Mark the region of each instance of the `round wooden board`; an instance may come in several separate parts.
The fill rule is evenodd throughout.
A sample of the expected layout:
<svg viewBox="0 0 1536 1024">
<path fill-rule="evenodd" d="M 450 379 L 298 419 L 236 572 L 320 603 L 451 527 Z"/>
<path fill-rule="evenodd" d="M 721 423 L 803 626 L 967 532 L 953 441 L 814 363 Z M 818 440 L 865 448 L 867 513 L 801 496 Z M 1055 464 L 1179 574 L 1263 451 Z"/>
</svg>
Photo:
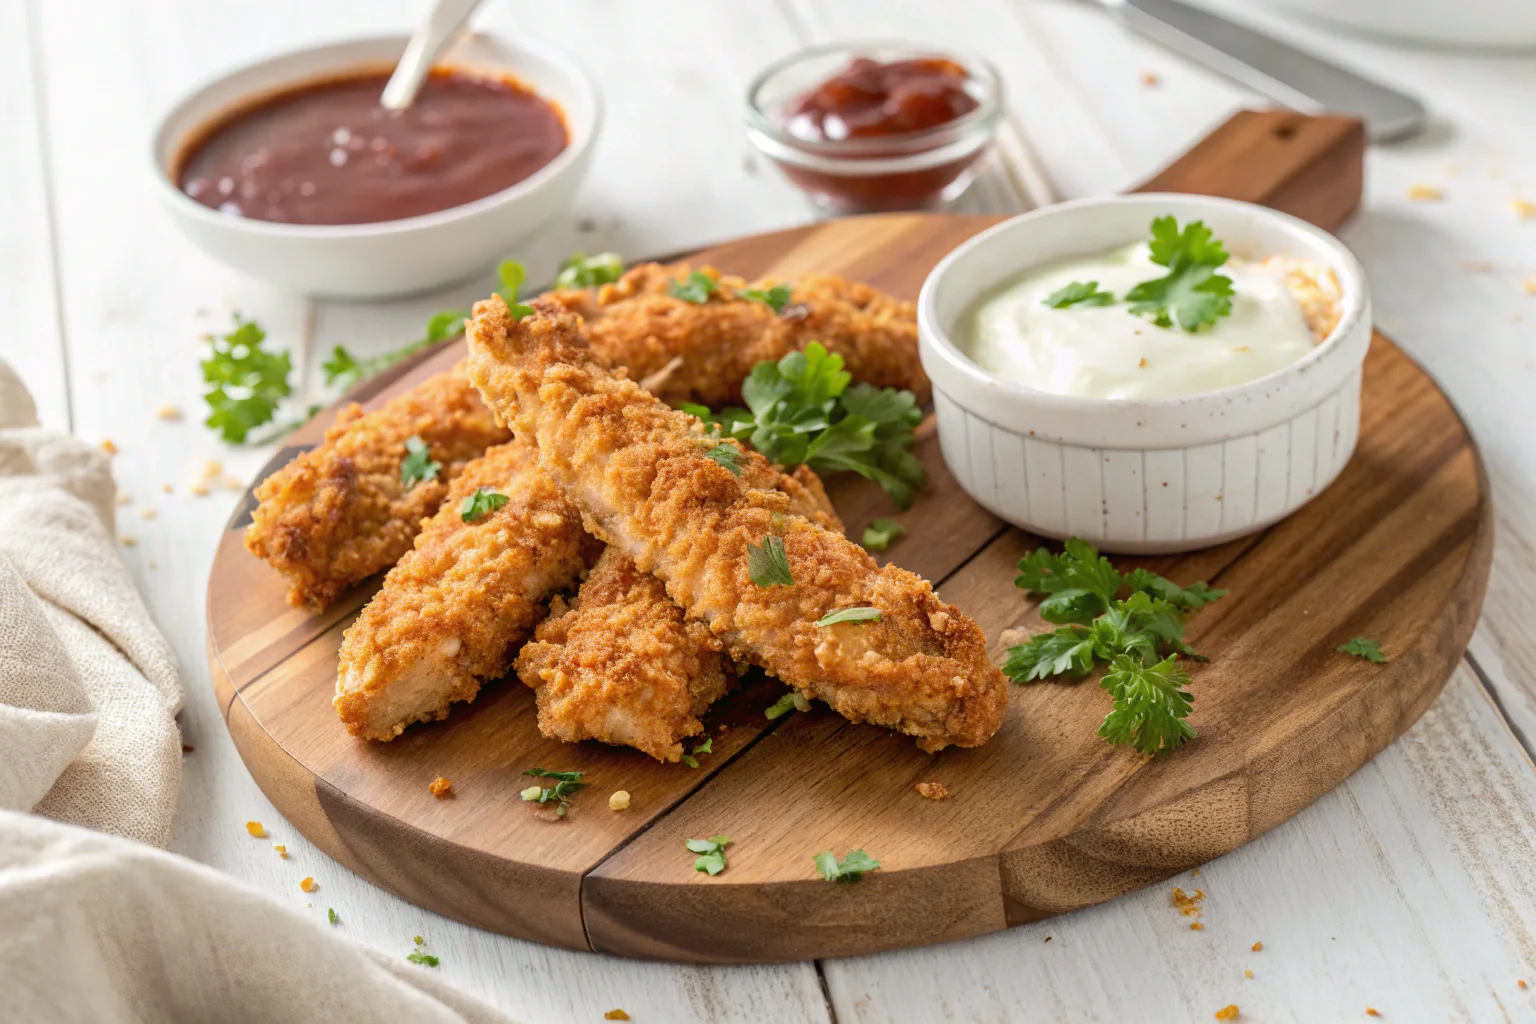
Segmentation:
<svg viewBox="0 0 1536 1024">
<path fill-rule="evenodd" d="M 1196 740 L 1171 756 L 1148 759 L 1095 737 L 1108 700 L 1095 684 L 1013 687 L 1005 726 L 985 747 L 926 755 L 898 734 L 847 723 L 823 708 L 767 722 L 761 712 L 783 689 L 760 680 L 722 701 L 706 720 L 714 743 L 698 769 L 660 764 L 632 750 L 546 741 L 537 733 L 533 693 L 513 680 L 491 685 L 441 723 L 415 726 L 391 744 L 366 743 L 346 735 L 330 706 L 340 636 L 374 588 L 363 586 L 320 617 L 288 607 L 279 577 L 240 546 L 250 496 L 221 540 L 208 590 L 210 662 L 231 733 L 254 777 L 294 826 L 345 865 L 414 903 L 491 930 L 568 947 L 692 962 L 778 961 L 865 953 L 973 936 L 1098 903 L 1224 854 L 1285 820 L 1345 778 L 1399 735 L 1432 703 L 1463 651 L 1476 621 L 1491 558 L 1492 508 L 1476 448 L 1444 395 L 1393 343 L 1378 335 L 1368 356 L 1359 449 L 1339 480 L 1299 513 L 1258 535 L 1183 556 L 1117 560 L 1122 567 L 1145 565 L 1178 581 L 1209 580 L 1231 594 L 1191 618 L 1190 641 L 1212 661 L 1194 670 Z M 995 520 L 956 489 L 930 436 L 919 445 L 932 486 L 901 519 L 907 531 L 888 557 L 938 583 L 943 596 L 979 621 L 1000 660 L 1004 629 L 1041 624 L 1013 581 L 1015 562 L 1038 541 Z M 942 254 L 992 220 L 897 214 L 829 223 L 720 245 L 700 257 L 745 276 L 833 270 L 909 297 Z M 525 768 L 584 769 L 589 784 L 562 821 L 519 800 Z M 371 407 L 456 361 L 460 342 L 365 387 L 358 397 Z M 885 865 L 856 885 L 828 885 L 812 868 L 815 853 L 858 848 Z M 877 488 L 838 478 L 831 493 L 852 534 L 891 508 Z M 715 878 L 694 871 L 685 838 L 730 834 L 729 870 Z M 1377 638 L 1392 660 L 1377 666 L 1334 650 L 1358 634 Z M 319 420 L 299 431 L 273 467 L 321 437 Z M 919 781 L 943 782 L 952 797 L 930 802 L 913 791 Z M 454 798 L 434 799 L 427 785 L 438 774 L 453 780 Z M 607 795 L 621 788 L 633 795 L 629 811 L 609 812 Z"/>
</svg>

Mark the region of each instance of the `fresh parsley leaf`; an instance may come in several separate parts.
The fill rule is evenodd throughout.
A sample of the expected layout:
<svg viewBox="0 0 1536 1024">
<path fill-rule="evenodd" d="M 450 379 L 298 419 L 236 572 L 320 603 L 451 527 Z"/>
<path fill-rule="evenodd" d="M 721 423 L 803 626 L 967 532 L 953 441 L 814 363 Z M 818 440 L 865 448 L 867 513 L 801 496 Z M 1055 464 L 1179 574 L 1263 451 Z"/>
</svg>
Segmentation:
<svg viewBox="0 0 1536 1024">
<path fill-rule="evenodd" d="M 740 297 L 752 301 L 760 302 L 767 305 L 776 313 L 780 313 L 789 302 L 791 297 L 791 288 L 787 285 L 780 284 L 767 289 L 744 289 L 737 293 Z"/>
<path fill-rule="evenodd" d="M 1227 590 L 1210 588 L 1205 582 L 1194 583 L 1187 587 L 1182 587 L 1165 578 L 1141 567 L 1124 576 L 1124 583 L 1132 592 L 1143 592 L 1162 599 L 1185 611 L 1195 611 L 1227 595 Z"/>
<path fill-rule="evenodd" d="M 559 802 L 555 812 L 562 817 L 566 815 L 568 808 L 568 799 L 586 785 L 581 780 L 585 773 L 581 771 L 552 771 L 541 768 L 534 768 L 524 772 L 526 776 L 549 778 L 556 780 L 555 786 L 547 788 L 533 786 L 521 791 L 520 795 L 525 802 L 537 802 L 542 805 L 552 801 Z"/>
<path fill-rule="evenodd" d="M 803 352 L 791 352 L 779 360 L 758 362 L 741 386 L 747 408 L 724 410 L 717 419 L 726 435 L 747 442 L 771 462 L 787 466 L 805 464 L 820 472 L 848 470 L 859 473 L 880 485 L 901 508 L 909 506 L 917 489 L 925 483 L 924 467 L 912 453 L 913 431 L 923 418 L 911 392 L 851 383 L 851 376 L 843 368 L 843 360 L 818 343 L 810 343 Z"/>
<path fill-rule="evenodd" d="M 419 949 L 411 952 L 406 958 L 410 962 L 420 965 L 431 967 L 439 967 L 440 959 Z"/>
<path fill-rule="evenodd" d="M 1195 731 L 1185 720 L 1193 707 L 1187 688 L 1191 678 L 1179 667 L 1177 654 L 1149 666 L 1132 655 L 1117 655 L 1099 684 L 1114 699 L 1114 706 L 1097 734 L 1112 744 L 1129 744 L 1145 755 L 1170 751 L 1195 735 Z"/>
<path fill-rule="evenodd" d="M 706 739 L 695 747 L 693 751 L 693 755 L 712 753 L 712 737 Z"/>
<path fill-rule="evenodd" d="M 1020 560 L 1015 585 L 1030 592 L 1046 595 L 1039 610 L 1047 622 L 1086 624 L 1109 608 L 1123 584 L 1123 578 L 1092 545 L 1076 537 L 1065 542 L 1063 554 L 1058 555 L 1042 547 Z"/>
<path fill-rule="evenodd" d="M 705 453 L 706 457 L 716 462 L 730 471 L 733 475 L 740 476 L 742 471 L 739 461 L 742 453 L 733 445 L 726 442 L 721 442 L 708 449 Z"/>
<path fill-rule="evenodd" d="M 288 381 L 292 366 L 289 354 L 270 352 L 263 347 L 266 335 L 256 322 L 245 320 L 236 312 L 233 329 L 227 334 L 212 338 L 209 358 L 200 362 L 203 379 L 207 387 L 204 397 L 210 412 L 204 424 L 219 432 L 223 440 L 232 444 L 245 443 L 251 431 L 272 421 L 280 402 L 291 395 L 292 389 Z"/>
<path fill-rule="evenodd" d="M 1168 216 L 1153 220 L 1150 250 L 1152 261 L 1168 268 L 1168 275 L 1137 284 L 1124 296 L 1133 314 L 1150 316 L 1156 325 L 1167 328 L 1175 325 L 1191 333 L 1231 313 L 1232 280 L 1215 272 L 1229 258 L 1222 244 L 1201 221 L 1192 222 L 1181 231 L 1175 218 Z"/>
<path fill-rule="evenodd" d="M 866 873 L 878 870 L 882 864 L 870 857 L 862 850 L 852 850 L 844 857 L 840 859 L 830 850 L 817 855 L 814 859 L 815 864 L 827 882 L 857 883 Z"/>
<path fill-rule="evenodd" d="M 346 390 L 415 354 L 440 342 L 464 334 L 464 322 L 472 314 L 463 310 L 444 310 L 429 319 L 424 337 L 399 348 L 372 357 L 358 358 L 343 346 L 335 345 L 330 356 L 322 365 L 327 384 Z"/>
<path fill-rule="evenodd" d="M 1355 656 L 1374 663 L 1385 663 L 1388 659 L 1381 650 L 1379 645 L 1376 641 L 1363 637 L 1357 637 L 1337 648 L 1338 651 Z"/>
<path fill-rule="evenodd" d="M 496 291 L 509 307 L 516 304 L 522 286 L 526 279 L 526 267 L 516 260 L 503 260 L 498 264 L 496 273 L 501 285 Z"/>
<path fill-rule="evenodd" d="M 1111 293 L 1098 290 L 1098 281 L 1072 282 L 1053 292 L 1044 301 L 1044 305 L 1053 308 L 1067 308 L 1075 305 L 1090 306 L 1104 306 L 1112 304 L 1115 300 Z"/>
<path fill-rule="evenodd" d="M 608 252 L 589 257 L 583 252 L 578 250 L 562 262 L 554 282 L 554 287 L 558 289 L 588 288 L 617 281 L 624 272 L 623 262 L 616 253 Z"/>
<path fill-rule="evenodd" d="M 509 500 L 508 496 L 486 487 L 479 487 L 465 498 L 460 507 L 461 520 L 465 522 L 473 522 L 507 504 Z"/>
<path fill-rule="evenodd" d="M 667 294 L 684 301 L 696 304 L 708 303 L 709 298 L 718 288 L 717 281 L 701 271 L 693 271 L 686 279 L 669 282 Z"/>
<path fill-rule="evenodd" d="M 798 704 L 795 699 L 796 693 L 792 691 L 785 694 L 765 711 L 765 717 L 770 720 L 776 719 L 796 709 Z"/>
<path fill-rule="evenodd" d="M 720 834 L 707 839 L 689 839 L 685 841 L 685 846 L 688 851 L 699 855 L 694 862 L 694 870 L 706 872 L 712 876 L 717 875 L 727 868 L 725 848 L 733 842 L 728 835 Z"/>
<path fill-rule="evenodd" d="M 749 574 L 754 583 L 760 587 L 770 587 L 776 585 L 792 586 L 794 582 L 791 573 L 784 544 L 780 538 L 772 534 L 765 536 L 762 546 L 748 544 L 748 564 Z"/>
<path fill-rule="evenodd" d="M 1034 635 L 1026 644 L 1009 648 L 1003 670 L 1014 683 L 1026 683 L 1060 675 L 1084 676 L 1093 669 L 1095 654 L 1093 632 L 1086 626 L 1068 625 L 1051 632 Z"/>
<path fill-rule="evenodd" d="M 887 549 L 892 541 L 904 534 L 904 529 L 900 523 L 893 519 L 887 518 L 878 518 L 866 526 L 862 534 L 862 545 L 867 549 L 873 551 L 883 551 Z"/>
<path fill-rule="evenodd" d="M 699 766 L 699 762 L 694 756 L 684 753 L 680 758 L 681 762 L 685 764 L 688 767 L 697 769 Z"/>
<path fill-rule="evenodd" d="M 822 627 L 844 622 L 857 622 L 880 621 L 881 613 L 877 608 L 864 606 L 839 609 L 827 614 L 817 621 L 817 626 Z"/>
<path fill-rule="evenodd" d="M 327 916 L 329 924 L 336 925 L 339 923 L 339 917 L 333 908 L 327 908 Z"/>
<path fill-rule="evenodd" d="M 407 454 L 401 465 L 401 473 L 402 485 L 409 490 L 420 482 L 436 479 L 443 464 L 431 459 L 429 448 L 418 435 L 413 435 L 404 442 Z"/>
</svg>

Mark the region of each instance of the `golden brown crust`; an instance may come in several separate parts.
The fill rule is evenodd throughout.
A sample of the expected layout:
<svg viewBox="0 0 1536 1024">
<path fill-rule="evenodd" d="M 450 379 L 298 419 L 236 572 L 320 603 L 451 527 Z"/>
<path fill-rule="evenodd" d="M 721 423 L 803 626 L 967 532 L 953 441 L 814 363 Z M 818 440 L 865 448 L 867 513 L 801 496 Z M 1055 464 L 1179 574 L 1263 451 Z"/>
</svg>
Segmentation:
<svg viewBox="0 0 1536 1024">
<path fill-rule="evenodd" d="M 589 739 L 635 747 L 660 761 L 678 761 L 683 753 L 682 739 L 702 733 L 701 714 L 728 689 L 728 675 L 715 642 L 701 623 L 687 621 L 655 577 L 638 571 L 633 561 L 615 548 L 607 548 L 568 610 L 545 621 L 517 658 L 516 670 L 523 681 L 537 691 L 540 731 L 547 737 L 573 742 Z"/>
<path fill-rule="evenodd" d="M 392 739 L 412 722 L 445 718 L 451 702 L 472 700 L 482 682 L 505 674 L 518 643 L 529 634 L 544 612 L 543 603 L 551 593 L 571 586 L 599 547 L 583 530 L 575 510 L 540 467 L 530 444 L 516 440 L 491 449 L 463 470 L 440 509 L 416 538 L 415 546 L 388 574 L 382 588 L 345 633 L 340 653 L 335 707 L 351 733 L 373 739 Z M 508 495 L 507 504 L 471 523 L 462 520 L 460 504 L 480 486 Z"/>
<path fill-rule="evenodd" d="M 745 287 L 767 288 L 779 282 L 765 279 L 750 285 L 739 277 L 723 275 L 711 266 L 698 269 L 718 282 L 717 290 L 701 305 L 670 296 L 667 285 L 690 275 L 690 266 L 649 263 L 633 267 L 616 282 L 592 289 L 553 292 L 544 299 L 585 318 L 592 353 L 607 366 L 624 368 L 667 403 L 696 402 L 716 408 L 740 401 L 740 384 L 759 360 L 775 360 L 816 340 L 840 355 L 855 380 L 912 390 L 925 405 L 932 390 L 918 360 L 915 305 L 835 275 L 809 274 L 793 282 L 790 303 L 779 314 L 766 304 L 740 297 Z"/>
<path fill-rule="evenodd" d="M 561 313 L 556 303 L 536 301 L 534 314 L 515 321 L 499 297 L 479 302 L 469 329 L 471 378 L 493 408 L 538 445 L 540 462 L 581 513 L 589 531 L 629 555 L 641 570 L 656 574 L 689 618 L 703 621 L 734 658 L 753 661 L 807 695 L 824 700 L 851 720 L 875 722 L 917 736 L 922 749 L 979 745 L 1001 726 L 1007 683 L 987 658 L 984 636 L 974 622 L 938 598 L 929 583 L 895 566 L 880 567 L 858 546 L 792 512 L 786 494 L 756 489 L 707 455 L 695 420 L 600 366 L 585 346 L 580 318 Z M 749 572 L 749 547 L 762 546 L 771 534 L 785 545 L 794 584 L 759 586 Z M 853 606 L 873 606 L 882 615 L 880 621 L 816 625 L 827 612 Z"/>
<path fill-rule="evenodd" d="M 343 408 L 320 446 L 302 454 L 262 482 L 254 493 L 259 502 L 245 536 L 246 549 L 267 561 L 290 581 L 289 603 L 319 612 L 347 587 L 389 567 L 408 551 L 424 517 L 434 513 L 465 464 L 491 445 L 505 442 L 510 434 L 497 424 L 459 365 L 451 372 L 436 375 L 374 412 L 365 414 L 356 403 Z M 407 439 L 415 435 L 429 446 L 432 459 L 443 464 L 437 478 L 405 488 L 400 475 Z"/>
<path fill-rule="evenodd" d="M 735 674 L 730 659 L 719 655 L 720 645 L 701 622 L 687 620 L 656 577 L 640 572 L 628 556 L 610 546 L 569 606 L 555 608 L 520 654 L 515 667 L 522 681 L 536 690 L 541 734 L 571 742 L 587 739 L 635 747 L 662 761 L 678 761 L 683 752 L 682 739 L 703 732 L 702 715 L 724 693 Z M 801 466 L 793 478 L 768 468 L 764 460 L 742 458 L 743 477 L 755 486 L 776 487 L 790 496 L 791 508 L 833 530 L 843 529 L 814 471 Z"/>
</svg>

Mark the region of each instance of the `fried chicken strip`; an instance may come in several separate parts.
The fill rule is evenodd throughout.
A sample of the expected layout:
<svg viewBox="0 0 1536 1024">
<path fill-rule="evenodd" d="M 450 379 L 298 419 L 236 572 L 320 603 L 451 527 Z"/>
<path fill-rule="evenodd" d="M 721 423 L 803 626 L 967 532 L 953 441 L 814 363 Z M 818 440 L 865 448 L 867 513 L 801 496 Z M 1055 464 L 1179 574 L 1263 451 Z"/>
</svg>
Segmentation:
<svg viewBox="0 0 1536 1024">
<path fill-rule="evenodd" d="M 725 694 L 735 674 L 730 659 L 719 654 L 720 644 L 701 621 L 688 621 L 657 578 L 639 570 L 632 559 L 617 548 L 608 547 L 568 607 L 554 609 L 516 659 L 515 668 L 522 681 L 536 690 L 541 734 L 572 743 L 586 739 L 634 747 L 661 761 L 679 761 L 683 752 L 682 739 L 703 733 L 702 715 L 713 702 Z M 793 478 L 777 472 L 755 453 L 744 452 L 738 462 L 751 486 L 780 489 L 789 497 L 791 509 L 831 530 L 843 530 L 817 477 L 808 467 L 799 467 Z"/>
<path fill-rule="evenodd" d="M 394 564 L 411 546 L 423 518 L 435 512 L 465 464 L 511 436 L 495 420 L 465 376 L 462 363 L 452 371 L 432 377 L 370 414 L 354 403 L 342 408 L 321 445 L 301 455 L 266 479 L 254 492 L 259 502 L 245 536 L 245 546 L 290 580 L 289 603 L 320 612 L 344 589 Z M 418 435 L 441 467 L 435 478 L 408 487 L 402 482 L 401 465 L 407 454 L 406 440 Z"/>
<path fill-rule="evenodd" d="M 974 622 L 935 596 L 931 584 L 895 566 L 880 567 L 861 547 L 793 512 L 786 494 L 754 488 L 707 454 L 695 421 L 602 366 L 586 346 L 580 318 L 559 312 L 557 304 L 536 301 L 534 313 L 516 321 L 498 297 L 479 302 L 469 329 L 471 378 L 498 416 L 537 443 L 540 462 L 580 512 L 589 532 L 629 555 L 640 569 L 656 575 L 690 619 L 702 620 L 734 659 L 755 662 L 804 694 L 825 701 L 850 720 L 871 722 L 914 735 L 923 750 L 983 744 L 1001 726 L 1007 683 L 986 655 L 985 638 Z M 753 580 L 750 550 L 768 551 L 782 544 L 793 583 L 761 585 Z M 818 620 L 836 609 L 861 606 L 879 610 L 880 620 L 817 626 Z"/>
<path fill-rule="evenodd" d="M 387 575 L 382 588 L 344 635 L 339 657 L 335 707 L 350 732 L 373 740 L 391 740 L 412 722 L 445 718 L 452 702 L 473 700 L 482 682 L 505 674 L 517 645 L 542 617 L 548 595 L 570 587 L 598 553 L 599 545 L 583 530 L 578 513 L 539 465 L 532 444 L 518 439 L 491 449 L 459 474 L 438 512 L 416 538 L 414 546 Z M 472 522 L 464 521 L 460 504 L 481 486 L 507 496 L 507 503 Z"/>
<path fill-rule="evenodd" d="M 915 306 L 869 286 L 833 275 L 809 274 L 793 283 L 789 302 L 779 313 L 766 303 L 742 297 L 746 288 L 768 289 L 774 282 L 764 280 L 750 286 L 740 277 L 724 276 L 712 266 L 699 269 L 718 285 L 705 303 L 692 303 L 669 294 L 668 285 L 689 277 L 690 266 L 649 263 L 633 267 L 616 282 L 596 288 L 556 292 L 544 297 L 585 318 L 590 346 L 598 360 L 611 368 L 622 367 L 664 401 L 674 404 L 689 400 L 716 408 L 741 401 L 741 384 L 757 361 L 777 359 L 816 340 L 841 357 L 855 380 L 914 391 L 920 405 L 927 403 L 932 388 L 918 360 Z"/>
</svg>

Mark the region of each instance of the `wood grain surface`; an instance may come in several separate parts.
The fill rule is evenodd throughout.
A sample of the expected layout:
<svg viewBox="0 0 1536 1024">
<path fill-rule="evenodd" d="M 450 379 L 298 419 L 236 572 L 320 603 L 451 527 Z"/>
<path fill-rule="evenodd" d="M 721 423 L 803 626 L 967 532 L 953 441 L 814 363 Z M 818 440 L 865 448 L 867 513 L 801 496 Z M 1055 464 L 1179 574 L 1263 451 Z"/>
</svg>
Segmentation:
<svg viewBox="0 0 1536 1024">
<path fill-rule="evenodd" d="M 715 750 L 694 770 L 595 744 L 563 745 L 538 736 L 531 693 L 513 681 L 490 687 L 443 723 L 414 727 L 392 744 L 356 742 L 341 729 L 330 706 L 339 634 L 371 592 L 366 586 L 320 617 L 287 608 L 277 576 L 240 547 L 248 501 L 223 535 L 208 586 L 209 647 L 216 689 L 235 743 L 262 788 L 307 837 L 347 865 L 411 901 L 485 928 L 574 948 L 692 961 L 772 961 L 861 953 L 975 935 L 1105 900 L 1243 845 L 1328 791 L 1408 727 L 1435 697 L 1467 644 L 1488 574 L 1492 510 L 1476 450 L 1444 396 L 1398 349 L 1378 335 L 1368 359 L 1359 449 L 1341 479 L 1298 514 L 1258 535 L 1187 556 L 1137 560 L 1182 582 L 1205 578 L 1233 592 L 1191 620 L 1191 639 L 1213 662 L 1195 671 L 1197 741 L 1169 758 L 1150 759 L 1104 745 L 1094 734 L 1107 700 L 1094 684 L 1016 687 L 1003 731 L 983 748 L 925 756 L 908 740 L 819 711 L 767 722 L 761 713 L 780 688 L 763 682 L 732 695 L 709 716 Z M 1352 121 L 1245 113 L 1154 179 L 1156 189 L 1210 192 L 1271 203 L 1331 228 L 1358 203 L 1360 135 Z M 933 485 L 901 519 L 908 532 L 888 556 L 933 580 L 994 639 L 1007 627 L 1039 624 L 1013 580 L 1013 562 L 1036 541 L 987 515 L 952 485 L 931 438 L 919 446 Z M 992 219 L 902 215 L 831 222 L 714 247 L 699 258 L 745 275 L 836 271 L 912 297 L 933 262 Z M 520 802 L 521 771 L 534 766 L 584 769 L 591 785 L 561 822 Z M 862 847 L 885 865 L 856 886 L 828 886 L 812 869 L 813 855 Z M 830 490 L 852 533 L 891 509 L 873 486 L 837 479 Z M 457 344 L 368 384 L 359 397 L 372 406 L 459 358 Z M 695 872 L 682 840 L 725 831 L 734 838 L 728 871 L 714 879 Z M 1335 653 L 1338 644 L 1360 633 L 1377 638 L 1393 659 L 1380 667 Z M 943 781 L 952 799 L 925 802 L 912 789 L 916 781 Z M 274 465 L 320 437 L 319 421 L 298 432 Z M 437 801 L 426 787 L 437 774 L 452 778 L 456 797 Z M 633 794 L 629 812 L 609 813 L 605 795 L 620 788 Z"/>
</svg>

